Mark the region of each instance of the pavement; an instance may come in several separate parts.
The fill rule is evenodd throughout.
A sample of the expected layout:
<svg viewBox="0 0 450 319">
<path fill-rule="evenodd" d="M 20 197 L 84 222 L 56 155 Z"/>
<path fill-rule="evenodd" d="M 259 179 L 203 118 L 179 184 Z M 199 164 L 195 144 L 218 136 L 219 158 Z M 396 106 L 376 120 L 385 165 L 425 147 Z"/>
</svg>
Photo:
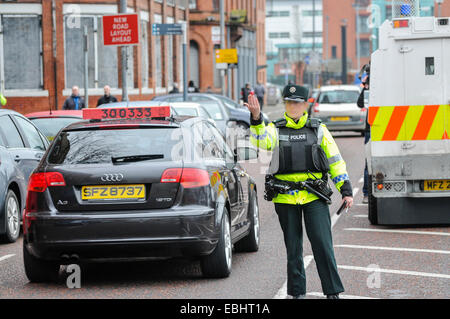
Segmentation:
<svg viewBox="0 0 450 319">
<path fill-rule="evenodd" d="M 172 260 L 166 261 L 110 263 L 86 265 L 81 268 L 81 289 L 69 289 L 66 284 L 69 275 L 63 266 L 59 282 L 48 284 L 32 284 L 28 282 L 23 268 L 22 237 L 14 244 L 0 244 L 0 298 L 48 298 L 89 299 L 94 298 L 173 299 L 281 299 L 288 298 L 286 294 L 286 257 L 282 234 L 273 205 L 263 199 L 264 181 L 264 171 L 260 165 L 243 164 L 257 182 L 261 224 L 261 246 L 257 253 L 234 253 L 233 258 L 233 268 L 231 276 L 225 279 L 206 279 L 202 277 L 199 262 L 191 260 Z M 333 241 L 339 272 L 345 288 L 342 298 L 353 299 L 379 298 L 386 299 L 446 299 L 450 297 L 450 232 L 448 227 L 393 227 L 371 226 L 367 217 L 367 205 L 362 204 L 362 193 L 364 161 L 364 139 L 357 133 L 350 132 L 333 134 L 345 160 L 354 191 L 355 205 L 346 213 L 335 215 L 341 203 L 340 194 L 334 189 L 333 203 L 330 207 L 333 229 Z M 304 239 L 304 256 L 307 280 L 307 299 L 324 299 L 309 240 Z M 283 105 L 265 107 L 264 111 L 272 120 L 282 116 Z M 269 159 L 271 155 L 262 153 L 260 157 Z"/>
</svg>

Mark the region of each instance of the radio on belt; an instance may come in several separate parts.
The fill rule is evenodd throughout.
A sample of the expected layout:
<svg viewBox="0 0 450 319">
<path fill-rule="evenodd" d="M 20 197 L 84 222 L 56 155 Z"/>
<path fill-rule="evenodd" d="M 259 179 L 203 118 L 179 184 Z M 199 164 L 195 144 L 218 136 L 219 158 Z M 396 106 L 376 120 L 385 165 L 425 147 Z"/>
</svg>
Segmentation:
<svg viewBox="0 0 450 319">
<path fill-rule="evenodd" d="M 145 119 L 166 118 L 171 116 L 171 106 L 158 106 L 156 107 L 135 107 L 113 108 L 101 108 L 83 109 L 83 119 L 88 120 L 103 120 L 126 119 Z"/>
</svg>

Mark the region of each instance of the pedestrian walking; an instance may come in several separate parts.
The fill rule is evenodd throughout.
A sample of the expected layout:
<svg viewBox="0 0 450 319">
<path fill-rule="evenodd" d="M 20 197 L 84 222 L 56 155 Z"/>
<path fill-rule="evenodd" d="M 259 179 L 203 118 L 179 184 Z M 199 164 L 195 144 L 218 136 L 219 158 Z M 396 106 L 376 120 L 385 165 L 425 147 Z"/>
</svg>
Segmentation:
<svg viewBox="0 0 450 319">
<path fill-rule="evenodd" d="M 303 182 L 328 185 L 328 175 L 331 175 L 332 180 L 342 196 L 343 205 L 348 208 L 353 205 L 353 197 L 352 188 L 347 171 L 345 162 L 340 154 L 338 147 L 326 126 L 316 119 L 308 119 L 307 106 L 308 89 L 304 87 L 295 85 L 287 85 L 283 92 L 283 97 L 286 111 L 283 118 L 275 121 L 266 126 L 262 118 L 259 103 L 254 95 L 249 96 L 249 103 L 245 104 L 251 112 L 250 141 L 257 147 L 272 152 L 272 159 L 267 178 L 272 178 L 278 182 L 282 181 L 289 186 L 289 190 L 277 191 L 272 199 L 283 232 L 287 255 L 287 293 L 298 300 L 304 298 L 306 293 L 306 280 L 303 259 L 303 243 L 302 214 L 304 219 L 307 234 L 311 244 L 323 290 L 328 299 L 337 299 L 344 288 L 338 273 L 333 247 L 329 209 L 327 203 L 314 194 L 297 185 Z M 270 188 L 266 182 L 266 191 Z"/>
<path fill-rule="evenodd" d="M 250 83 L 246 83 L 245 87 L 241 89 L 241 98 L 244 103 L 248 103 L 248 97 L 251 91 L 252 91 Z"/>
<path fill-rule="evenodd" d="M 111 91 L 110 86 L 106 85 L 104 87 L 104 95 L 100 98 L 99 99 L 97 103 L 97 107 L 101 105 L 106 104 L 118 102 L 117 98 L 111 95 Z"/>
<path fill-rule="evenodd" d="M 85 103 L 83 98 L 79 96 L 79 90 L 78 86 L 73 86 L 72 89 L 72 93 L 70 97 L 66 99 L 63 105 L 63 110 L 80 110 L 85 107 Z"/>
<path fill-rule="evenodd" d="M 175 94 L 179 93 L 178 85 L 175 81 L 175 83 L 173 83 L 173 87 L 171 91 L 170 90 L 169 94 Z"/>
<path fill-rule="evenodd" d="M 191 80 L 188 85 L 188 92 L 191 93 L 199 93 L 199 90 L 195 85 L 194 81 Z"/>
<path fill-rule="evenodd" d="M 263 110 L 264 103 L 265 89 L 263 85 L 258 81 L 256 86 L 255 87 L 254 91 L 259 103 L 261 111 Z"/>
</svg>

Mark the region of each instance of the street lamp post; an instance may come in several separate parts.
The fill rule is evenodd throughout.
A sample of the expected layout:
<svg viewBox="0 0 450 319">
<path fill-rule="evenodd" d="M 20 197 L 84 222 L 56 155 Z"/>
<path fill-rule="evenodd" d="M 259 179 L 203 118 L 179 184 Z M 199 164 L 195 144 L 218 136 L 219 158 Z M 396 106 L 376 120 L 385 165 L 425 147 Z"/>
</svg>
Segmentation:
<svg viewBox="0 0 450 319">
<path fill-rule="evenodd" d="M 126 46 L 122 46 L 121 49 L 121 56 L 122 78 L 122 101 L 128 101 L 128 93 L 127 74 L 127 65 L 128 53 L 128 49 Z M 120 0 L 120 13 L 126 13 L 127 11 L 127 1 L 125 0 Z"/>
<path fill-rule="evenodd" d="M 343 19 L 342 21 L 341 28 L 341 33 L 342 39 L 341 37 L 342 45 L 342 58 L 341 56 L 342 62 L 342 84 L 347 84 L 347 52 L 346 35 L 347 19 Z"/>
<path fill-rule="evenodd" d="M 444 0 L 436 0 L 436 2 L 438 5 L 438 17 L 441 17 L 441 5 L 443 4 Z"/>
</svg>

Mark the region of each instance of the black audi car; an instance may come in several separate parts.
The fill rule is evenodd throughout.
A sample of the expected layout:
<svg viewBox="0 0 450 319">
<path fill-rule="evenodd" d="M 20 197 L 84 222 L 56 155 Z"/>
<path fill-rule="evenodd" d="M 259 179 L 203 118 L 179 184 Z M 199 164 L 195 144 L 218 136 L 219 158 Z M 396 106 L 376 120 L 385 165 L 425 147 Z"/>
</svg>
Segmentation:
<svg viewBox="0 0 450 319">
<path fill-rule="evenodd" d="M 55 281 L 60 264 L 82 263 L 87 262 L 182 257 L 200 257 L 203 274 L 208 277 L 226 277 L 231 273 L 232 247 L 241 251 L 257 251 L 259 244 L 259 219 L 256 184 L 239 164 L 240 160 L 257 158 L 256 152 L 250 148 L 241 148 L 234 152 L 228 147 L 213 121 L 198 117 L 173 117 L 169 107 L 131 107 L 123 109 L 84 109 L 84 121 L 72 124 L 59 133 L 30 178 L 26 207 L 23 218 L 23 250 L 26 275 L 31 282 Z"/>
</svg>

